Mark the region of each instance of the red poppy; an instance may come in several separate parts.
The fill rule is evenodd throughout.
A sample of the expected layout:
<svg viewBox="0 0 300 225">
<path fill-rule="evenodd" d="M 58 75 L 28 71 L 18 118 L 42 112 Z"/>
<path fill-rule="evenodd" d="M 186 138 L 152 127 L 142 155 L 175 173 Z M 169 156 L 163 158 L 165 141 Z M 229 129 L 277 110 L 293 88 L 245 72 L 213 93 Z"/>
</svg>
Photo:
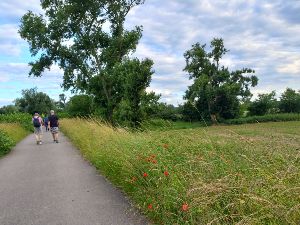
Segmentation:
<svg viewBox="0 0 300 225">
<path fill-rule="evenodd" d="M 145 173 L 144 172 L 143 177 L 147 177 L 148 175 L 149 174 Z"/>
<path fill-rule="evenodd" d="M 169 172 L 168 171 L 164 171 L 164 175 L 167 176 L 169 176 Z"/>
<path fill-rule="evenodd" d="M 187 211 L 189 208 L 188 204 L 186 203 L 185 202 L 182 206 L 182 211 Z"/>
<path fill-rule="evenodd" d="M 151 204 L 149 204 L 148 207 L 149 210 L 153 209 L 153 205 Z"/>
<path fill-rule="evenodd" d="M 157 164 L 157 160 L 154 159 L 151 161 L 153 164 Z"/>
</svg>

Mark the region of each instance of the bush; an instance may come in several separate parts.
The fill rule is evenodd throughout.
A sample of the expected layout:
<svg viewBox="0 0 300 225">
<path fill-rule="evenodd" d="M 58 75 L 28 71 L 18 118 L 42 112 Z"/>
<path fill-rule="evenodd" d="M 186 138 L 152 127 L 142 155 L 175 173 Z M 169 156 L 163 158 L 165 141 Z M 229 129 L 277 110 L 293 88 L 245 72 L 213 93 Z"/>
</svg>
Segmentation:
<svg viewBox="0 0 300 225">
<path fill-rule="evenodd" d="M 269 115 L 259 116 L 255 116 L 247 117 L 236 119 L 226 120 L 222 121 L 222 123 L 227 124 L 240 124 L 251 123 L 270 122 L 289 121 L 300 121 L 300 114 L 267 114 Z"/>
<path fill-rule="evenodd" d="M 33 117 L 29 114 L 25 113 L 16 113 L 12 114 L 0 115 L 0 123 L 17 123 L 21 125 L 24 129 L 29 131 L 33 131 L 32 118 Z"/>
<path fill-rule="evenodd" d="M 13 140 L 4 132 L 0 130 L 0 156 L 1 156 L 9 152 L 12 147 L 15 144 Z"/>
<path fill-rule="evenodd" d="M 67 105 L 66 109 L 68 114 L 74 117 L 80 116 L 78 117 L 89 115 L 93 113 L 93 97 L 92 97 L 88 95 L 76 95 L 72 97 L 71 97 Z"/>
</svg>

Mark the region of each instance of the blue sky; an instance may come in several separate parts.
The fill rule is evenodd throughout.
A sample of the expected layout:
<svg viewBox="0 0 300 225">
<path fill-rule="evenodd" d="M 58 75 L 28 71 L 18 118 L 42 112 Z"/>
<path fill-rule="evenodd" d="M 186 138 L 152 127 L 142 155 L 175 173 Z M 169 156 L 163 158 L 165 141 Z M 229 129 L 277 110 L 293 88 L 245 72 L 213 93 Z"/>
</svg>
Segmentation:
<svg viewBox="0 0 300 225">
<path fill-rule="evenodd" d="M 267 0 L 263 1 L 255 0 L 244 1 L 240 0 L 146 0 L 145 4 L 135 8 L 129 15 L 126 22 L 128 28 L 138 25 L 143 25 L 144 30 L 142 38 L 135 54 L 139 58 L 149 57 L 154 60 L 154 66 L 155 72 L 149 89 L 162 94 L 162 101 L 174 104 L 181 103 L 184 92 L 191 83 L 186 73 L 182 71 L 185 65 L 183 53 L 191 47 L 195 42 L 208 43 L 215 37 L 223 37 L 226 46 L 230 51 L 222 62 L 231 69 L 236 69 L 247 67 L 254 68 L 259 79 L 259 85 L 251 91 L 256 95 L 274 90 L 281 94 L 287 87 L 299 90 L 300 88 L 300 0 Z M 39 0 L 0 0 L 0 105 L 11 104 L 13 100 L 21 95 L 21 90 L 37 86 L 40 91 L 46 92 L 53 98 L 58 100 L 58 95 L 63 92 L 60 86 L 62 82 L 62 72 L 55 66 L 44 74 L 43 78 L 28 78 L 29 69 L 27 65 L 30 60 L 30 56 L 27 43 L 20 38 L 17 32 L 20 18 L 28 9 L 40 13 Z"/>
</svg>

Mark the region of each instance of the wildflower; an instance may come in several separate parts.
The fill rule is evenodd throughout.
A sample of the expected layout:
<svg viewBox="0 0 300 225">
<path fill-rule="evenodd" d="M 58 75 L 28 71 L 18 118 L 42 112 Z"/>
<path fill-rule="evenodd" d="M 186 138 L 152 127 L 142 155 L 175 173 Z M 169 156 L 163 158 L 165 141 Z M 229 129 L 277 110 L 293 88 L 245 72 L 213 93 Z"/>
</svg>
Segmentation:
<svg viewBox="0 0 300 225">
<path fill-rule="evenodd" d="M 169 176 L 169 172 L 168 171 L 164 171 L 164 175 L 167 176 Z"/>
<path fill-rule="evenodd" d="M 167 144 L 163 144 L 163 147 L 166 149 L 168 149 L 169 145 Z"/>
<path fill-rule="evenodd" d="M 148 175 L 149 174 L 145 173 L 144 172 L 143 177 L 147 177 Z"/>
<path fill-rule="evenodd" d="M 133 183 L 138 179 L 136 177 L 132 177 L 131 182 Z"/>
<path fill-rule="evenodd" d="M 151 161 L 153 164 L 157 164 L 157 160 L 154 159 Z"/>
<path fill-rule="evenodd" d="M 149 204 L 148 207 L 149 210 L 153 209 L 153 205 L 151 204 Z"/>
<path fill-rule="evenodd" d="M 185 202 L 182 206 L 182 211 L 187 211 L 189 208 L 188 204 L 186 203 Z"/>
</svg>

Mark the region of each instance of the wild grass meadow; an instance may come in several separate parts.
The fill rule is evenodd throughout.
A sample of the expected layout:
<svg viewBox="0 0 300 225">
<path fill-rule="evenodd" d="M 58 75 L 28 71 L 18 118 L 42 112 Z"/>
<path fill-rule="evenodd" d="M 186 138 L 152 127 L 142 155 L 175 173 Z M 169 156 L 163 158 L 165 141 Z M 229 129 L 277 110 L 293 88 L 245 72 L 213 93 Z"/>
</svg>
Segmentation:
<svg viewBox="0 0 300 225">
<path fill-rule="evenodd" d="M 299 224 L 300 220 L 300 122 L 285 122 L 241 125 L 237 126 L 217 126 L 188 129 L 156 131 L 132 132 L 122 129 L 114 129 L 96 120 L 70 119 L 65 119 L 61 122 L 63 131 L 81 151 L 84 157 L 94 165 L 113 183 L 122 189 L 133 201 L 138 208 L 151 218 L 154 224 L 265 224 Z"/>
</svg>

